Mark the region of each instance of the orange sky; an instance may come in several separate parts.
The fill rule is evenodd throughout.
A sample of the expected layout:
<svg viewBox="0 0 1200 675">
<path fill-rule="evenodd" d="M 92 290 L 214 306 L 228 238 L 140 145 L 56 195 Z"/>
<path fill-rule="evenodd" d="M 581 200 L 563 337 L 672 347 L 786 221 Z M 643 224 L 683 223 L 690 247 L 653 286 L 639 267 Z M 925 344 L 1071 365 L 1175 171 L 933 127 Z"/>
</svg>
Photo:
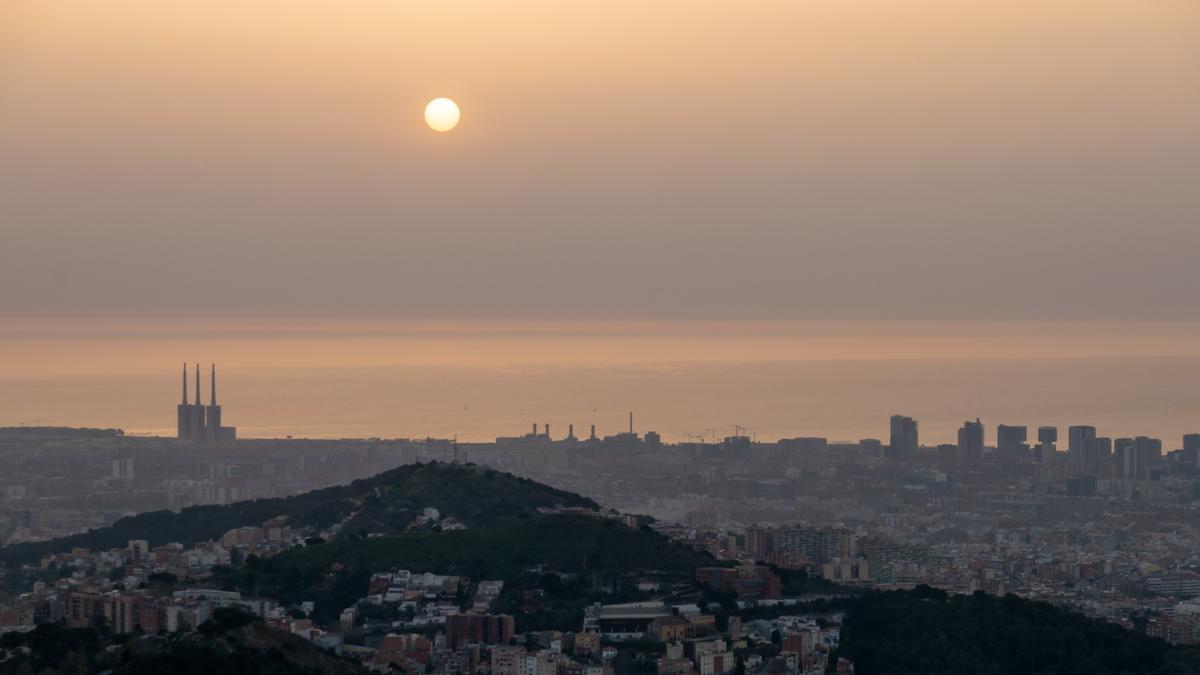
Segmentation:
<svg viewBox="0 0 1200 675">
<path fill-rule="evenodd" d="M 711 427 L 724 434 L 728 423 L 751 427 L 764 439 L 811 434 L 843 439 L 886 436 L 886 416 L 899 412 L 919 418 L 924 442 L 952 441 L 960 422 L 980 416 L 989 424 L 1092 424 L 1109 436 L 1154 435 L 1172 449 L 1183 433 L 1194 432 L 1200 403 L 1200 323 L 771 322 L 341 321 L 261 321 L 34 320 L 0 323 L 0 423 L 118 426 L 132 432 L 172 433 L 183 358 L 217 363 L 226 422 L 238 425 L 241 437 L 456 436 L 473 441 L 526 431 L 532 422 L 551 423 L 557 437 L 573 422 L 579 434 L 595 423 L 603 435 L 625 427 L 628 410 L 636 411 L 639 431 L 656 429 L 672 441 Z"/>
<path fill-rule="evenodd" d="M 105 377 L 111 375 L 162 376 L 168 365 L 190 353 L 219 363 L 228 370 L 399 368 L 423 367 L 498 369 L 530 366 L 584 368 L 647 365 L 760 364 L 802 362 L 929 360 L 941 361 L 1186 358 L 1200 360 L 1200 323 L 1045 323 L 853 322 L 831 323 L 787 322 L 731 322 L 385 321 L 276 321 L 206 322 L 33 320 L 17 322 L 0 333 L 0 371 L 13 378 Z"/>
<path fill-rule="evenodd" d="M 1194 318 L 1200 203 L 1200 6 L 1191 0 L 868 0 L 760 2 L 206 2 L 9 0 L 0 11 L 0 285 L 0 315 L 493 317 L 937 319 Z M 423 104 L 434 96 L 451 96 L 463 107 L 463 123 L 451 134 L 434 135 L 420 123 Z"/>
</svg>

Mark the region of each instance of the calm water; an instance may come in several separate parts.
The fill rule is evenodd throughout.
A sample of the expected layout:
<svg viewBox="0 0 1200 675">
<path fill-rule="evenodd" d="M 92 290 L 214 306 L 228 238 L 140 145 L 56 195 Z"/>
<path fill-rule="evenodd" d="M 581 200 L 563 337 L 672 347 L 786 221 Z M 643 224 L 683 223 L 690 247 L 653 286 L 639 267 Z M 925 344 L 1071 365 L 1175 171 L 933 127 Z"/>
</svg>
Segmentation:
<svg viewBox="0 0 1200 675">
<path fill-rule="evenodd" d="M 532 422 L 549 422 L 556 438 L 573 422 L 581 436 L 593 422 L 601 434 L 622 430 L 632 409 L 639 432 L 654 428 L 673 441 L 691 433 L 731 434 L 734 423 L 751 428 L 761 439 L 820 434 L 837 440 L 887 436 L 887 416 L 898 412 L 919 418 L 923 442 L 951 441 L 962 419 L 982 417 L 991 443 L 995 424 L 1095 424 L 1103 435 L 1157 434 L 1173 450 L 1183 433 L 1200 430 L 1200 324 L 1094 323 L 1029 324 L 965 323 L 446 322 L 286 321 L 159 322 L 6 320 L 0 325 L 0 424 L 119 426 L 131 432 L 173 434 L 182 360 L 218 363 L 220 400 L 226 423 L 238 426 L 240 436 L 391 437 L 455 436 L 470 441 L 526 432 Z"/>
</svg>

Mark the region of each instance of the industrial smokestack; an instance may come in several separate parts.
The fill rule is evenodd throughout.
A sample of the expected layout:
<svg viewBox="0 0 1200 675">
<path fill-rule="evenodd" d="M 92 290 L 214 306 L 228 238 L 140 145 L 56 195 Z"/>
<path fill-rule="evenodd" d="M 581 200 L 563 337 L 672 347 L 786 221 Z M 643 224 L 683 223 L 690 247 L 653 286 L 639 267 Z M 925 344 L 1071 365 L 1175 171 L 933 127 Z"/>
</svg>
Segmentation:
<svg viewBox="0 0 1200 675">
<path fill-rule="evenodd" d="M 196 364 L 195 391 L 195 397 L 196 405 L 202 405 L 201 396 L 200 369 L 198 361 Z"/>
<path fill-rule="evenodd" d="M 573 439 L 575 438 L 573 430 L 573 424 L 569 424 L 569 427 L 568 438 Z"/>
<path fill-rule="evenodd" d="M 629 412 L 629 432 L 631 435 L 634 433 L 633 412 Z"/>
<path fill-rule="evenodd" d="M 216 388 L 215 363 L 211 365 L 211 371 L 210 400 L 210 405 L 215 406 L 217 405 Z"/>
<path fill-rule="evenodd" d="M 182 372 L 182 405 L 188 405 L 187 384 L 187 371 L 186 362 L 184 362 Z"/>
<path fill-rule="evenodd" d="M 550 437 L 550 424 L 546 423 L 544 426 L 546 439 Z"/>
<path fill-rule="evenodd" d="M 591 424 L 590 438 L 591 440 L 595 440 L 597 436 L 596 435 L 596 428 L 595 424 Z"/>
<path fill-rule="evenodd" d="M 531 435 L 536 437 L 537 435 L 537 425 L 535 421 L 533 424 L 532 422 L 532 428 Z"/>
</svg>

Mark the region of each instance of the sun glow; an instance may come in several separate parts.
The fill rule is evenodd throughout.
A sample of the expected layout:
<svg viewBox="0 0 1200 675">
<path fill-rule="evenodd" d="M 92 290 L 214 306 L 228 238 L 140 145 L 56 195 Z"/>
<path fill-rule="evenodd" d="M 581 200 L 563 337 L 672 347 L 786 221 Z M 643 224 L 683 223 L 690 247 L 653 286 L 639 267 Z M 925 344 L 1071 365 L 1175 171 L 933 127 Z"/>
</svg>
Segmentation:
<svg viewBox="0 0 1200 675">
<path fill-rule="evenodd" d="M 449 98 L 438 98 L 429 102 L 425 109 L 424 115 L 427 125 L 432 129 L 439 132 L 446 132 L 455 128 L 460 121 L 460 111 L 458 105 Z"/>
</svg>

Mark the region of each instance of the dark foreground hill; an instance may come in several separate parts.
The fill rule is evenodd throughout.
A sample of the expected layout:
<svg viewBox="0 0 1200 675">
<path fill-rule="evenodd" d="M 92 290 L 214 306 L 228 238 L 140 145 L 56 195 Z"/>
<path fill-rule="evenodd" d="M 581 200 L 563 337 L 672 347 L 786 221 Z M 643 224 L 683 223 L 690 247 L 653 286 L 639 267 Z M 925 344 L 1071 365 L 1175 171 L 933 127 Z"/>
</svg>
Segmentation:
<svg viewBox="0 0 1200 675">
<path fill-rule="evenodd" d="M 613 520 L 573 515 L 541 515 L 504 521 L 488 527 L 451 531 L 414 530 L 393 536 L 363 538 L 352 536 L 287 551 L 267 559 L 250 558 L 242 567 L 219 574 L 217 580 L 227 588 L 250 595 L 271 597 L 289 605 L 307 600 L 316 602 L 316 619 L 333 620 L 340 611 L 366 595 L 371 574 L 398 569 L 505 581 L 509 594 L 525 588 L 541 588 L 546 581 L 541 571 L 574 579 L 575 587 L 553 584 L 552 589 L 566 600 L 585 601 L 592 588 L 630 586 L 632 578 L 653 580 L 666 586 L 689 583 L 697 566 L 722 564 L 707 554 L 673 542 L 647 528 L 633 529 Z"/>
<path fill-rule="evenodd" d="M 322 651 L 304 639 L 265 625 L 240 611 L 220 610 L 196 632 L 166 636 L 116 635 L 103 629 L 68 629 L 55 624 L 45 624 L 28 633 L 6 633 L 0 639 L 0 675 L 34 673 L 82 675 L 86 673 L 107 672 L 117 675 L 144 675 L 168 673 L 175 675 L 205 674 L 320 675 L 364 675 L 367 671 L 356 663 Z"/>
<path fill-rule="evenodd" d="M 68 551 L 77 547 L 100 550 L 126 546 L 129 540 L 146 539 L 152 547 L 172 542 L 189 543 L 217 538 L 229 530 L 246 526 L 258 526 L 271 518 L 286 516 L 292 526 L 309 526 L 318 529 L 345 522 L 345 532 L 399 533 L 427 507 L 437 508 L 443 517 L 454 516 L 470 527 L 488 526 L 504 520 L 535 515 L 539 507 L 557 506 L 599 508 L 591 499 L 509 474 L 471 465 L 435 463 L 405 465 L 347 485 L 330 487 L 290 497 L 247 501 L 224 506 L 203 506 L 188 508 L 178 513 L 164 510 L 144 513 L 121 519 L 112 526 L 49 541 L 19 544 L 0 548 L 0 563 L 12 565 L 36 562 L 45 554 Z"/>
<path fill-rule="evenodd" d="M 1165 642 L 1044 603 L 1029 601 L 1011 595 L 1000 597 L 978 593 L 969 596 L 953 595 L 924 586 L 915 590 L 873 593 L 852 599 L 844 621 L 838 655 L 852 658 L 859 674 L 928 675 L 971 673 L 990 675 L 1084 674 L 1091 675 L 1144 674 L 1200 675 L 1200 648 L 1174 647 Z"/>
<path fill-rule="evenodd" d="M 213 539 L 238 526 L 259 525 L 271 518 L 286 516 L 291 526 L 323 531 L 337 524 L 337 536 L 310 539 L 307 546 L 298 546 L 262 560 L 254 555 L 234 568 L 216 568 L 208 584 L 293 605 L 306 601 L 316 602 L 314 618 L 327 623 L 367 594 L 371 575 L 396 569 L 506 581 L 504 602 L 513 603 L 526 590 L 551 596 L 547 605 L 576 612 L 591 600 L 639 599 L 638 583 L 648 581 L 669 589 L 692 586 L 695 567 L 720 564 L 708 554 L 673 542 L 646 527 L 633 527 L 603 516 L 592 500 L 508 474 L 472 465 L 429 463 L 403 466 L 351 484 L 319 490 L 287 498 L 243 502 L 227 506 L 189 508 L 180 513 L 154 512 L 123 519 L 113 526 L 49 542 L 13 546 L 0 550 L 0 560 L 11 564 L 36 561 L 43 554 L 83 547 L 95 550 L 125 546 L 130 539 L 146 539 L 152 545 Z M 432 523 L 409 529 L 415 519 L 430 507 L 459 520 L 467 529 L 442 528 Z M 545 513 L 539 509 L 557 506 L 580 508 L 592 515 Z"/>
</svg>

